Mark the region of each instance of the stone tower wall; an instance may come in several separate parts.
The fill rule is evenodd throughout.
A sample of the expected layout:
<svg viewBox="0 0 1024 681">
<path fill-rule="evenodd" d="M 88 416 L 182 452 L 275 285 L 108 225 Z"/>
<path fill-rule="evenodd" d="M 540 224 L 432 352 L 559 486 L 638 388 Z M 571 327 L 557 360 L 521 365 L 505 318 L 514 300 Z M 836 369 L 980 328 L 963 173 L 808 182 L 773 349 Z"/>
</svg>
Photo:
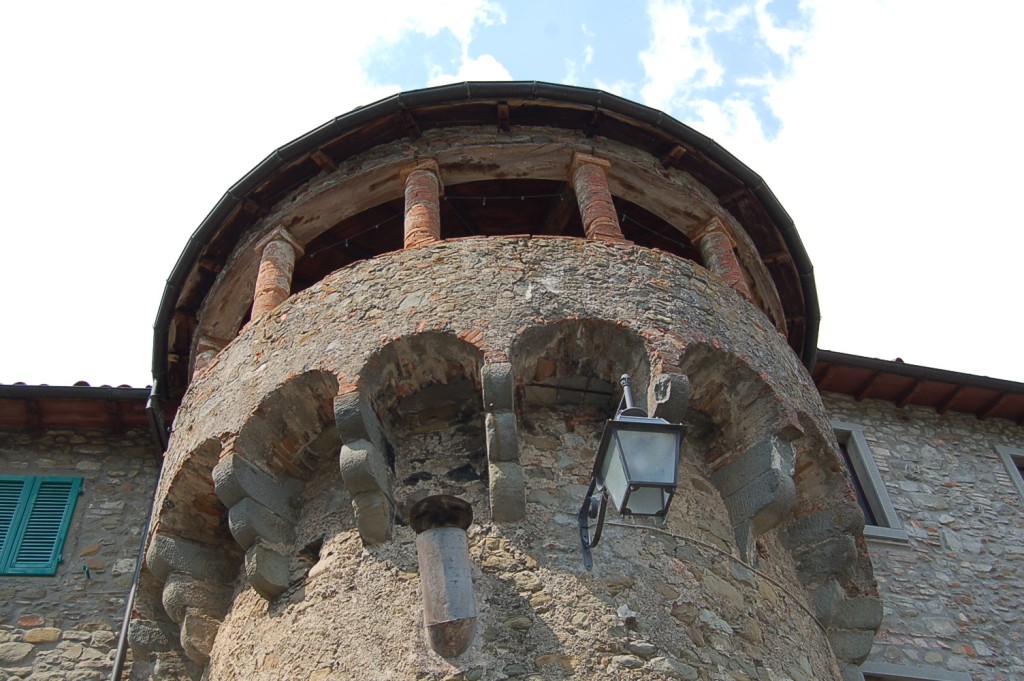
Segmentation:
<svg viewBox="0 0 1024 681">
<path fill-rule="evenodd" d="M 843 619 L 844 606 L 874 601 L 876 594 L 861 534 L 863 519 L 851 498 L 825 414 L 808 374 L 767 317 L 723 281 L 690 262 L 627 244 L 560 238 L 479 238 L 447 241 L 381 256 L 341 269 L 249 325 L 195 378 L 178 413 L 160 484 L 133 640 L 137 659 L 133 677 L 197 677 L 206 666 L 210 678 L 503 678 L 580 674 L 588 677 L 833 679 L 840 665 L 865 656 L 876 624 Z M 640 401 L 690 424 L 678 496 L 664 525 L 611 520 L 590 573 L 583 569 L 575 515 L 586 489 L 601 423 L 613 413 L 612 385 L 626 372 L 635 374 Z M 471 502 L 476 519 L 468 534 L 479 620 L 472 646 L 459 658 L 441 659 L 424 641 L 412 531 L 400 521 L 411 502 L 440 491 Z M 681 405 L 655 386 L 684 374 L 692 389 Z"/>
</svg>

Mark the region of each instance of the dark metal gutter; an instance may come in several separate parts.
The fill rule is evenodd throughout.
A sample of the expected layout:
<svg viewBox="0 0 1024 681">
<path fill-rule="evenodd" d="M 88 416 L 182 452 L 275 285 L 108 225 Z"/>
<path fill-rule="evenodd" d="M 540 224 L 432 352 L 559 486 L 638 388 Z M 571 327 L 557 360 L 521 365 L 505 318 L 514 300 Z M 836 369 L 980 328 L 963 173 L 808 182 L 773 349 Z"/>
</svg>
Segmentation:
<svg viewBox="0 0 1024 681">
<path fill-rule="evenodd" d="M 71 386 L 60 386 L 13 384 L 0 384 L 0 399 L 18 399 L 27 400 L 50 399 L 79 400 L 131 401 L 145 402 L 150 393 L 150 388 Z"/>
<path fill-rule="evenodd" d="M 412 108 L 462 100 L 519 98 L 546 99 L 591 106 L 650 125 L 666 132 L 698 150 L 740 180 L 759 201 L 779 230 L 792 257 L 800 279 L 807 319 L 803 344 L 803 362 L 809 369 L 814 365 L 820 315 L 812 265 L 791 218 L 761 177 L 713 140 L 660 111 L 599 90 L 535 81 L 467 82 L 400 93 L 348 112 L 303 135 L 274 151 L 230 188 L 191 236 L 168 278 L 155 321 L 152 372 L 161 397 L 167 397 L 167 332 L 177 301 L 177 293 L 181 290 L 207 242 L 214 236 L 222 221 L 241 200 L 288 162 L 314 151 L 327 141 L 371 121 Z"/>
</svg>

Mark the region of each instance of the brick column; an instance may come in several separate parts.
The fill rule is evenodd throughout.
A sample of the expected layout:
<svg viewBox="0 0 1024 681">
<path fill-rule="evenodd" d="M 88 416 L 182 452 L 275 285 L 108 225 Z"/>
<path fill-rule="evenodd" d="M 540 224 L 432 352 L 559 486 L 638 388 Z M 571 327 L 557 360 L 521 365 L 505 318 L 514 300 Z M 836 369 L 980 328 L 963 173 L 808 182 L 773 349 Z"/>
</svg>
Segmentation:
<svg viewBox="0 0 1024 681">
<path fill-rule="evenodd" d="M 610 241 L 625 241 L 618 220 L 608 185 L 606 173 L 611 164 L 607 161 L 587 154 L 575 153 L 570 168 L 570 178 L 575 191 L 586 237 L 590 239 L 600 239 Z"/>
<path fill-rule="evenodd" d="M 742 269 L 734 251 L 735 242 L 727 232 L 720 218 L 714 217 L 704 225 L 695 237 L 694 241 L 701 253 L 705 268 L 716 274 L 732 288 L 745 297 L 748 301 L 752 301 L 752 296 L 744 276 Z"/>
<path fill-rule="evenodd" d="M 257 244 L 257 249 L 262 251 L 261 260 L 255 290 L 251 319 L 255 320 L 263 316 L 278 306 L 290 296 L 293 271 L 296 258 L 304 253 L 301 245 L 285 230 L 278 228 L 273 231 Z"/>
<path fill-rule="evenodd" d="M 414 167 L 402 172 L 405 188 L 404 248 L 409 248 L 440 241 L 440 217 L 439 198 L 442 192 L 439 170 L 436 162 L 432 160 L 422 160 Z"/>
<path fill-rule="evenodd" d="M 207 336 L 200 336 L 197 341 L 196 350 L 196 357 L 193 370 L 193 376 L 197 375 L 207 367 L 218 353 L 222 349 L 226 346 L 227 342 L 223 340 L 214 338 Z"/>
</svg>

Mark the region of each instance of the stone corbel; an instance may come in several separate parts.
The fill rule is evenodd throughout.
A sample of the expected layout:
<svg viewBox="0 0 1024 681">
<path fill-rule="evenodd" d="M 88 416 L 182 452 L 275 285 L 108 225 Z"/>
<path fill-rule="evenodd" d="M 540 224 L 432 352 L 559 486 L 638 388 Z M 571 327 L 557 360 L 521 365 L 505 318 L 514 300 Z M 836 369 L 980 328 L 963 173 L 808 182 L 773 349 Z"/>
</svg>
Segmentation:
<svg viewBox="0 0 1024 681">
<path fill-rule="evenodd" d="M 754 538 L 776 526 L 791 513 L 796 500 L 795 471 L 795 451 L 792 443 L 776 434 L 759 442 L 712 474 L 711 479 L 720 492 L 730 516 L 740 552 L 745 561 L 753 562 L 755 554 Z"/>
<path fill-rule="evenodd" d="M 293 539 L 296 516 L 292 495 L 296 485 L 293 481 L 283 481 L 249 463 L 229 448 L 213 471 L 215 490 L 219 499 L 228 507 L 229 528 L 236 541 L 245 551 L 245 571 L 251 586 L 265 599 L 272 600 L 285 591 L 290 583 L 289 545 Z"/>
<path fill-rule="evenodd" d="M 392 506 L 390 472 L 383 454 L 383 436 L 375 413 L 359 392 L 350 392 L 335 398 L 335 421 L 342 443 L 339 460 L 343 482 L 353 500 L 356 522 L 362 540 L 366 545 L 378 544 L 389 540 L 392 534 L 394 510 Z"/>
<path fill-rule="evenodd" d="M 489 471 L 489 489 L 491 518 L 493 522 L 509 522 L 523 519 L 525 515 L 525 480 L 519 456 L 517 418 L 514 409 L 514 386 L 512 366 L 508 361 L 483 365 L 481 371 L 485 419 L 486 441 Z"/>
<path fill-rule="evenodd" d="M 180 645 L 189 659 L 202 666 L 207 665 L 219 627 L 225 616 L 231 593 L 230 583 L 237 572 L 237 564 L 221 551 L 183 539 L 157 533 L 153 536 L 146 554 L 147 565 L 154 576 L 163 583 L 162 594 L 163 606 L 168 615 L 180 628 Z"/>
</svg>

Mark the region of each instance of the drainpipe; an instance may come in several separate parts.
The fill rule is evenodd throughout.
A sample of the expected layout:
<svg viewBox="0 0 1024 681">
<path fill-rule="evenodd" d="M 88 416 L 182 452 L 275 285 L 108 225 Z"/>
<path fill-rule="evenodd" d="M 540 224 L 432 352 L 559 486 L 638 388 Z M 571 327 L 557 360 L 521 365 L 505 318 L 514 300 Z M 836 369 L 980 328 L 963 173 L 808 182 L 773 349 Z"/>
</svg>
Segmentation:
<svg viewBox="0 0 1024 681">
<path fill-rule="evenodd" d="M 153 508 L 157 502 L 157 491 L 160 487 L 160 473 L 158 470 L 157 477 L 153 484 L 153 497 L 150 501 L 150 510 L 145 515 L 145 524 L 142 528 L 142 536 L 138 543 L 138 556 L 135 560 L 135 572 L 132 577 L 128 595 L 125 599 L 125 616 L 121 623 L 121 633 L 118 637 L 118 650 L 114 657 L 114 668 L 111 672 L 111 681 L 120 681 L 124 672 L 125 656 L 128 651 L 128 629 L 131 624 L 131 612 L 135 605 L 135 595 L 138 590 L 138 579 L 142 571 L 142 561 L 145 554 L 145 542 L 150 536 L 150 523 L 153 519 Z"/>
</svg>

